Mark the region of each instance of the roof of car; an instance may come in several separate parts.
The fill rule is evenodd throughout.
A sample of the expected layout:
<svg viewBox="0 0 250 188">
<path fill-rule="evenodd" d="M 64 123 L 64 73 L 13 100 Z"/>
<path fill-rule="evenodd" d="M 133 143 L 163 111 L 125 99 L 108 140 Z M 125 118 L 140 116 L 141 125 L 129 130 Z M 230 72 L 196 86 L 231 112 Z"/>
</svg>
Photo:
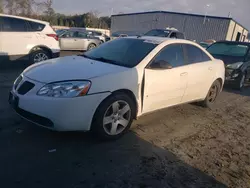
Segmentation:
<svg viewBox="0 0 250 188">
<path fill-rule="evenodd" d="M 250 47 L 250 43 L 248 42 L 232 41 L 218 41 L 215 43 L 222 43 L 235 44 L 242 45 L 246 45 Z"/>
<path fill-rule="evenodd" d="M 194 42 L 187 40 L 181 39 L 169 38 L 165 37 L 151 36 L 130 36 L 125 38 L 134 38 L 147 40 L 151 41 L 155 41 L 155 42 L 160 44 L 161 43 L 167 41 L 173 41 L 186 43 L 195 44 Z"/>
<path fill-rule="evenodd" d="M 5 14 L 0 14 L 0 16 L 5 17 L 15 18 L 24 19 L 25 20 L 32 21 L 45 24 L 49 24 L 49 22 L 39 20 L 35 19 L 33 19 L 25 17 L 18 16 Z"/>
</svg>

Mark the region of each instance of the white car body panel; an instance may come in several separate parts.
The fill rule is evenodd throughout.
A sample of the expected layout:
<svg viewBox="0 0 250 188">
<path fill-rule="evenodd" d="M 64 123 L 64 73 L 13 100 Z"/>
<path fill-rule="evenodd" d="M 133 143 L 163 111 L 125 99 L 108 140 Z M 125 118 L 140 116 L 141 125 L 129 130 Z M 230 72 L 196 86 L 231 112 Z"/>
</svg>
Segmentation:
<svg viewBox="0 0 250 188">
<path fill-rule="evenodd" d="M 25 79 L 35 82 L 36 87 L 31 90 L 28 94 L 21 96 L 13 88 L 12 92 L 20 98 L 20 108 L 25 110 L 50 119 L 54 122 L 54 129 L 59 131 L 72 130 L 79 130 L 86 131 L 90 130 L 93 117 L 96 110 L 102 101 L 116 91 L 121 90 L 126 90 L 133 93 L 137 104 L 137 117 L 149 112 L 175 105 L 193 101 L 200 100 L 205 98 L 210 87 L 216 79 L 221 79 L 223 85 L 225 72 L 224 64 L 221 60 L 216 60 L 207 52 L 197 45 L 192 42 L 184 40 L 149 37 L 144 37 L 148 40 L 151 40 L 160 44 L 145 57 L 138 65 L 133 68 L 128 68 L 92 60 L 79 56 L 73 56 L 50 60 L 32 66 L 26 69 L 23 73 Z M 155 70 L 146 68 L 148 64 L 157 53 L 164 47 L 174 43 L 178 43 L 191 44 L 197 46 L 211 58 L 211 62 L 206 62 L 183 66 L 176 68 L 164 70 Z M 68 80 L 91 80 L 91 86 L 87 96 L 71 98 L 55 98 L 36 96 L 37 91 L 47 83 L 62 81 Z"/>
<path fill-rule="evenodd" d="M 57 41 L 52 37 L 47 36 L 47 34 L 56 34 L 48 22 L 32 19 L 16 16 L 15 16 L 0 14 L 0 17 L 4 17 L 15 18 L 34 22 L 44 24 L 45 28 L 41 31 L 15 32 L 0 32 L 0 55 L 6 55 L 10 56 L 19 55 L 25 55 L 29 54 L 31 50 L 35 47 L 40 46 L 46 47 L 52 51 L 52 53 L 56 53 L 60 52 L 60 49 L 59 42 Z"/>
</svg>

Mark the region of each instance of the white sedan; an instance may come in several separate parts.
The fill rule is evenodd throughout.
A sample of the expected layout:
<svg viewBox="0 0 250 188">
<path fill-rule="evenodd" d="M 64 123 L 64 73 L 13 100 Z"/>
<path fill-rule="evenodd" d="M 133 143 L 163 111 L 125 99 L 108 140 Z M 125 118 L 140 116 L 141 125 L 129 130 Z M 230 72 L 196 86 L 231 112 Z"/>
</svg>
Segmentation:
<svg viewBox="0 0 250 188">
<path fill-rule="evenodd" d="M 128 131 L 133 120 L 146 113 L 172 106 L 196 101 L 200 101 L 207 107 L 211 107 L 223 87 L 225 71 L 224 64 L 221 60 L 216 60 L 206 51 L 196 44 L 190 41 L 155 37 L 148 37 L 133 37 L 121 38 L 104 44 L 97 48 L 87 52 L 80 56 L 72 56 L 49 60 L 29 67 L 16 79 L 9 97 L 9 102 L 18 114 L 26 119 L 43 127 L 59 131 L 93 131 L 102 138 L 107 139 L 114 139 L 118 138 Z"/>
</svg>

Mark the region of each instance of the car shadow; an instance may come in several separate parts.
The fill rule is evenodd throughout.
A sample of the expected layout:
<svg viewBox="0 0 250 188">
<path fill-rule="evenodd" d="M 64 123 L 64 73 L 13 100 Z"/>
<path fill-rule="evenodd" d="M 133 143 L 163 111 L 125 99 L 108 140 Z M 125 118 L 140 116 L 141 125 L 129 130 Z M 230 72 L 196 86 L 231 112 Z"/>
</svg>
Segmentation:
<svg viewBox="0 0 250 188">
<path fill-rule="evenodd" d="M 187 188 L 200 187 L 223 188 L 227 186 L 217 181 L 212 177 L 197 169 L 185 163 L 169 151 L 158 147 L 141 138 L 132 131 L 127 134 L 119 140 L 107 142 L 98 141 L 91 133 L 77 133 L 73 132 L 67 133 L 60 133 L 46 130 L 27 123 L 21 132 L 9 133 L 8 137 L 0 136 L 0 146 L 1 150 L 0 159 L 0 164 L 1 168 L 0 175 L 2 185 L 9 185 L 6 187 L 34 187 L 38 188 L 43 187 L 65 187 L 70 188 L 87 187 L 122 187 L 126 188 L 131 187 L 178 188 Z"/>
<path fill-rule="evenodd" d="M 231 87 L 226 85 L 223 89 L 223 90 L 227 92 L 236 94 L 244 96 L 250 96 L 250 83 L 246 83 L 248 84 L 245 84 L 244 88 L 242 90 L 238 90 L 234 89 Z"/>
</svg>

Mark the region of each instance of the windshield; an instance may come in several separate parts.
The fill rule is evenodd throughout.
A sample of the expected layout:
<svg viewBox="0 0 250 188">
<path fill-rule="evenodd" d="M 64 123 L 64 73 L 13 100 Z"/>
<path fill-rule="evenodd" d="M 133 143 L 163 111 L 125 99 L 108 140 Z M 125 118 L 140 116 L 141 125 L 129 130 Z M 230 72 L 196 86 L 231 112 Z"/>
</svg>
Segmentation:
<svg viewBox="0 0 250 188">
<path fill-rule="evenodd" d="M 127 38 L 121 38 L 105 43 L 96 48 L 84 53 L 84 57 L 101 61 L 108 63 L 115 64 L 121 66 L 129 67 L 133 67 L 140 63 L 141 60 L 158 45 L 152 42 L 145 40 L 141 39 Z"/>
<path fill-rule="evenodd" d="M 156 30 L 152 30 L 146 33 L 145 36 L 153 36 L 164 37 L 168 37 L 170 32 L 169 30 L 165 30 L 155 29 Z"/>
<path fill-rule="evenodd" d="M 211 53 L 213 55 L 219 55 L 230 56 L 239 57 L 243 57 L 245 56 L 247 52 L 249 47 L 245 45 L 229 43 L 215 43 L 208 47 L 207 51 Z"/>
</svg>

